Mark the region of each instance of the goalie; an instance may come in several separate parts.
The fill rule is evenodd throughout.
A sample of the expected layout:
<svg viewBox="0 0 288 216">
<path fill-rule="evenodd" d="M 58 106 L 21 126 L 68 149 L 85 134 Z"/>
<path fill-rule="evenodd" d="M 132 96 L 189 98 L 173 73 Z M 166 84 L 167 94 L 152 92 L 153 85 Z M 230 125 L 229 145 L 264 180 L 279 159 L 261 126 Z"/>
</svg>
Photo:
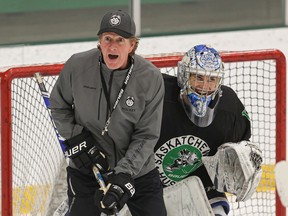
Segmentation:
<svg viewBox="0 0 288 216">
<path fill-rule="evenodd" d="M 180 181 L 190 176 L 198 176 L 202 182 L 209 202 L 215 215 L 228 215 L 230 208 L 225 192 L 231 193 L 237 196 L 237 201 L 244 201 L 250 198 L 256 189 L 261 177 L 261 167 L 262 159 L 261 152 L 258 147 L 249 141 L 251 134 L 250 119 L 242 103 L 234 91 L 229 87 L 222 85 L 224 76 L 224 67 L 220 56 L 216 50 L 205 45 L 197 45 L 188 51 L 178 65 L 178 71 L 177 78 L 169 75 L 164 75 L 165 87 L 165 95 L 161 134 L 160 138 L 155 148 L 155 159 L 160 173 L 160 177 L 164 187 L 180 184 Z M 166 204 L 168 215 L 170 206 Z M 191 193 L 193 196 L 193 188 Z"/>
</svg>

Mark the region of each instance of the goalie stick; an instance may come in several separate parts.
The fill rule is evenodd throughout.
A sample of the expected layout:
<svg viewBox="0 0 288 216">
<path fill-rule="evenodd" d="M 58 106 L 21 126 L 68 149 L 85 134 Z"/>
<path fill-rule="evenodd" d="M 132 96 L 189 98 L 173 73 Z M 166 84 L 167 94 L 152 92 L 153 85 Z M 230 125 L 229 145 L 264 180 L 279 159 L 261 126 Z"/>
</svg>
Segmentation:
<svg viewBox="0 0 288 216">
<path fill-rule="evenodd" d="M 38 72 L 34 74 L 34 76 L 38 85 L 43 99 L 50 118 L 52 124 L 59 142 L 62 150 L 64 154 L 66 147 L 63 142 L 66 140 L 59 134 L 59 133 L 55 123 L 52 116 L 50 109 L 50 95 L 45 86 L 42 75 Z M 99 170 L 94 164 L 92 168 L 92 169 L 96 179 L 101 189 L 103 190 L 104 194 L 107 192 L 107 188 L 105 183 Z M 68 209 L 68 200 L 64 200 L 57 209 L 56 212 L 58 211 L 58 212 L 60 216 L 62 212 L 65 216 L 65 214 Z M 117 209 L 115 206 L 115 213 L 114 215 L 118 216 L 119 214 Z M 105 215 L 107 214 L 101 213 L 101 215 Z"/>
<path fill-rule="evenodd" d="M 277 163 L 276 162 L 274 173 L 275 171 L 275 176 L 276 188 L 280 199 L 283 206 L 288 207 L 288 180 L 287 182 L 288 176 L 288 162 L 283 160 Z"/>
</svg>

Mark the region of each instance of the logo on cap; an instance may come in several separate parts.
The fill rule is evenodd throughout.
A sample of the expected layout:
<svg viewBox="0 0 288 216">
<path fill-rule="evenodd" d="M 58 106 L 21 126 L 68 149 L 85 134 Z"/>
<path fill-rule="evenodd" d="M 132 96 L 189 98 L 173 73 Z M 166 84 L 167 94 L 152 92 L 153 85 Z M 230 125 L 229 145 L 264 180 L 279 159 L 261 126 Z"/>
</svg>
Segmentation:
<svg viewBox="0 0 288 216">
<path fill-rule="evenodd" d="M 121 22 L 121 16 L 119 15 L 112 15 L 111 20 L 110 18 L 110 23 L 112 26 L 116 26 L 120 24 Z"/>
</svg>

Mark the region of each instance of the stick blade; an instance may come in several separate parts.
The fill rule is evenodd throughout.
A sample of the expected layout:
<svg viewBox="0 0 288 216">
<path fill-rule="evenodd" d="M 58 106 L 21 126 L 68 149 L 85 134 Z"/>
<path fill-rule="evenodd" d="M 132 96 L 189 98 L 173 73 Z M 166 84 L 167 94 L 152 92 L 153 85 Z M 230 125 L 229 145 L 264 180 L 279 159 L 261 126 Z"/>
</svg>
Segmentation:
<svg viewBox="0 0 288 216">
<path fill-rule="evenodd" d="M 274 169 L 275 174 L 275 178 L 276 186 L 281 202 L 283 206 L 288 207 L 288 168 L 288 162 L 286 161 L 279 161 L 275 166 L 275 171 Z"/>
</svg>

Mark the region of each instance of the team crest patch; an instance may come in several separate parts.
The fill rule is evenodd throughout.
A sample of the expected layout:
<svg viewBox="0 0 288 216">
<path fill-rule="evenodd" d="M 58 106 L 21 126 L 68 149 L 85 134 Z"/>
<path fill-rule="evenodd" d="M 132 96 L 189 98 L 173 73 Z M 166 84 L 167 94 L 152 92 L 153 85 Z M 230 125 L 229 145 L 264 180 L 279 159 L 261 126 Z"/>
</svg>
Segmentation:
<svg viewBox="0 0 288 216">
<path fill-rule="evenodd" d="M 201 159 L 203 155 L 207 155 L 209 153 L 210 149 L 206 142 L 199 138 L 191 135 L 187 135 L 189 136 L 184 136 L 173 138 L 168 141 L 161 146 L 155 153 L 155 161 L 160 173 L 160 178 L 162 182 L 165 186 L 170 186 L 183 179 L 197 169 L 202 165 Z"/>
<path fill-rule="evenodd" d="M 132 107 L 134 104 L 134 97 L 130 96 L 128 96 L 126 100 L 126 104 L 128 107 Z"/>
<path fill-rule="evenodd" d="M 110 23 L 112 26 L 116 26 L 120 24 L 121 22 L 121 16 L 119 15 L 112 15 L 110 19 Z"/>
<path fill-rule="evenodd" d="M 167 154 L 163 161 L 162 167 L 165 174 L 167 176 L 172 180 L 175 181 L 179 181 L 186 177 L 188 175 L 193 171 L 197 169 L 202 163 L 201 162 L 201 158 L 202 156 L 200 151 L 196 148 L 192 146 L 187 145 L 183 145 L 172 150 Z"/>
</svg>

